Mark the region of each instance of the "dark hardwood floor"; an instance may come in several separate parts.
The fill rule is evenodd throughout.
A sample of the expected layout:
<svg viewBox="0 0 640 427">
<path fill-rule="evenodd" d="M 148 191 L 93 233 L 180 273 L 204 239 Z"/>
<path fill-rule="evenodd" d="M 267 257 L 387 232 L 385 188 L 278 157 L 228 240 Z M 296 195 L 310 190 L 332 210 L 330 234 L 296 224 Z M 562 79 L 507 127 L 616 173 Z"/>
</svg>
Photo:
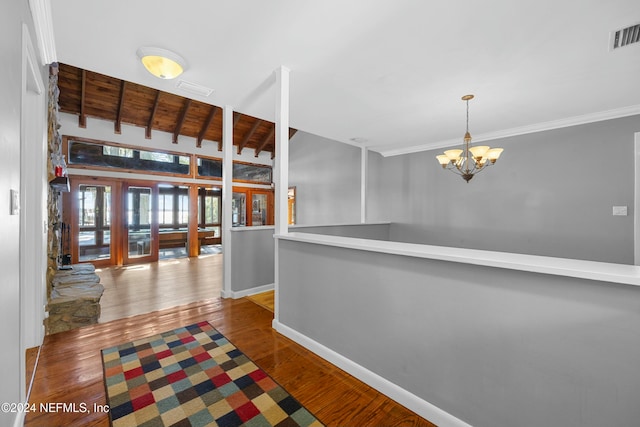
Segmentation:
<svg viewBox="0 0 640 427">
<path fill-rule="evenodd" d="M 208 321 L 279 383 L 327 426 L 434 426 L 432 424 L 336 367 L 274 331 L 270 326 L 274 314 L 247 299 L 225 300 L 217 298 L 89 326 L 45 337 L 38 362 L 30 402 L 37 408 L 43 403 L 53 410 L 48 412 L 38 411 L 27 414 L 25 426 L 109 426 L 108 414 L 93 411 L 94 405 L 106 405 L 100 349 L 112 346 L 172 329 L 202 320 Z M 75 404 L 77 408 L 87 407 L 87 412 L 68 412 L 64 405 Z"/>
</svg>

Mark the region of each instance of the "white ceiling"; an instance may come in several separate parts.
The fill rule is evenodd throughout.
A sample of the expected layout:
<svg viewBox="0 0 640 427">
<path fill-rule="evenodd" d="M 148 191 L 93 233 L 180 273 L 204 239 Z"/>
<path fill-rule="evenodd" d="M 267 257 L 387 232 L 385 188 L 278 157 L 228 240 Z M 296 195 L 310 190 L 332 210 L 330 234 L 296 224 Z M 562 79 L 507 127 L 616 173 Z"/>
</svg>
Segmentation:
<svg viewBox="0 0 640 427">
<path fill-rule="evenodd" d="M 290 69 L 290 124 L 293 128 L 352 144 L 363 145 L 387 155 L 445 146 L 461 141 L 464 132 L 465 108 L 460 96 L 470 93 L 477 95 L 470 103 L 470 129 L 475 141 L 565 124 L 640 113 L 640 43 L 609 52 L 609 32 L 640 22 L 640 0 L 455 0 L 451 1 L 401 0 L 269 0 L 191 0 L 182 2 L 163 0 L 51 0 L 51 11 L 57 61 L 221 106 L 230 105 L 237 111 L 274 122 L 275 88 L 274 70 L 282 65 Z M 184 57 L 190 67 L 179 79 L 210 87 L 215 92 L 205 99 L 176 89 L 177 80 L 163 81 L 150 76 L 135 56 L 140 46 L 156 46 L 172 50 Z M 365 143 L 353 143 L 352 138 L 366 139 Z"/>
</svg>

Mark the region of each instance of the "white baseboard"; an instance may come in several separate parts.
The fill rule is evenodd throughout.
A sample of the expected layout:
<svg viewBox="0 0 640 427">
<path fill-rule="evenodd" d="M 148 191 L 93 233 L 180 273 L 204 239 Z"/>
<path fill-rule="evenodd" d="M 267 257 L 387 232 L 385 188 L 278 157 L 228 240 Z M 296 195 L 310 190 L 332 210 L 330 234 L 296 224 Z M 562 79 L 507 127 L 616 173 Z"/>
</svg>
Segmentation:
<svg viewBox="0 0 640 427">
<path fill-rule="evenodd" d="M 23 427 L 25 422 L 26 415 L 26 411 L 18 411 L 16 414 L 12 427 Z M 27 404 L 25 401 L 24 405 L 26 406 Z"/>
<path fill-rule="evenodd" d="M 268 291 L 273 290 L 275 286 L 272 282 L 271 284 L 262 285 L 257 287 L 252 288 L 239 291 L 231 291 L 227 292 L 223 291 L 221 293 L 222 298 L 227 298 L 238 299 L 243 297 L 252 295 Z"/>
<path fill-rule="evenodd" d="M 272 325 L 275 330 L 340 368 L 377 390 L 426 419 L 440 427 L 470 427 L 472 426 L 406 390 L 323 345 L 274 319 Z"/>
</svg>

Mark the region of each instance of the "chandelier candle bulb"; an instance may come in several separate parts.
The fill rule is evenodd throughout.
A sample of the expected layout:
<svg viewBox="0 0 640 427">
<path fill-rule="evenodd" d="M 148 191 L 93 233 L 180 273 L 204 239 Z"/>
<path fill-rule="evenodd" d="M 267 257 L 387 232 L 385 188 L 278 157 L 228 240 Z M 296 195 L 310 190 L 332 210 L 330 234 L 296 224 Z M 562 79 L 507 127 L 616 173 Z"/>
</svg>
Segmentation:
<svg viewBox="0 0 640 427">
<path fill-rule="evenodd" d="M 450 160 L 455 161 L 459 159 L 461 154 L 462 154 L 463 150 L 457 149 L 453 149 L 455 150 L 448 150 L 444 152 L 444 156 L 445 154 Z"/>
<path fill-rule="evenodd" d="M 488 160 L 490 160 L 492 164 L 496 162 L 503 150 L 502 148 L 492 148 L 487 152 L 487 156 Z"/>
<path fill-rule="evenodd" d="M 478 161 L 482 159 L 490 148 L 489 146 L 476 146 L 474 147 L 470 147 L 469 150 L 472 154 L 474 158 L 474 159 L 479 160 Z"/>
<path fill-rule="evenodd" d="M 451 159 L 447 156 L 443 154 L 444 155 L 440 155 L 436 156 L 436 157 L 443 168 L 447 168 L 446 167 L 451 161 Z"/>
<path fill-rule="evenodd" d="M 436 158 L 443 169 L 447 169 L 461 176 L 468 183 L 473 177 L 477 173 L 489 166 L 494 164 L 503 152 L 503 148 L 492 148 L 488 146 L 477 146 L 471 147 L 471 142 L 472 138 L 469 129 L 469 100 L 473 99 L 475 95 L 466 95 L 461 98 L 466 102 L 466 131 L 463 140 L 463 149 L 444 150 L 444 154 L 436 156 Z"/>
</svg>

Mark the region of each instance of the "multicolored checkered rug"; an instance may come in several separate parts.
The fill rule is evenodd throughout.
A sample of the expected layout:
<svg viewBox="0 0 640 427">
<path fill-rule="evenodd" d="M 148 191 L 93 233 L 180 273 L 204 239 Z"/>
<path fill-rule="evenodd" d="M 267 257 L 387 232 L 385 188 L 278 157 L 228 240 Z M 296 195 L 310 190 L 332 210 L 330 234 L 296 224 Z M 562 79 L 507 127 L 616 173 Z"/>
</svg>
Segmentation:
<svg viewBox="0 0 640 427">
<path fill-rule="evenodd" d="M 207 322 L 196 324 L 118 346 L 102 350 L 105 383 L 112 426 L 146 426 L 276 426 L 280 427 L 297 426 L 323 426 L 314 416 Z"/>
</svg>

